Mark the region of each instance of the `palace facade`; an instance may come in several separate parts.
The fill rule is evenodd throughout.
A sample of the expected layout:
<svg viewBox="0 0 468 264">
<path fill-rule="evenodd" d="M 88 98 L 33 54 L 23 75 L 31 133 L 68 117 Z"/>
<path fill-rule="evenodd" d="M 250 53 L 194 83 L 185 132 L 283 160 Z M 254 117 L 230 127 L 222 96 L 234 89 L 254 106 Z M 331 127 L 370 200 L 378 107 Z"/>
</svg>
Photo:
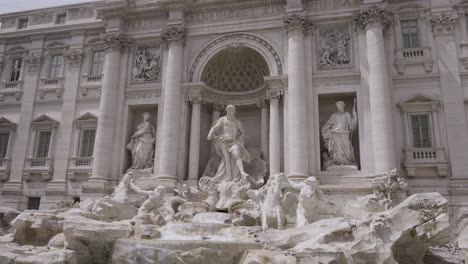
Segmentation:
<svg viewBox="0 0 468 264">
<path fill-rule="evenodd" d="M 225 105 L 234 104 L 245 132 L 245 147 L 265 161 L 270 175 L 282 172 L 297 182 L 309 176 L 317 177 L 324 192 L 344 196 L 370 192 L 368 177 L 396 168 L 409 184 L 408 193 L 437 191 L 448 198 L 454 210 L 468 204 L 468 2 L 455 0 L 386 1 L 382 0 L 273 0 L 239 1 L 198 0 L 186 1 L 164 0 L 103 0 L 94 2 L 0 15 L 0 181 L 1 204 L 20 209 L 48 209 L 59 201 L 101 197 L 110 193 L 119 180 L 132 164 L 132 154 L 126 147 L 146 111 L 151 114 L 150 122 L 156 129 L 155 151 L 150 168 L 136 172 L 139 185 L 149 189 L 158 185 L 173 186 L 182 181 L 194 184 L 204 173 L 210 159 L 216 152 L 207 135 L 212 123 L 224 114 Z M 336 101 L 344 101 L 346 113 L 356 111 L 358 123 L 350 135 L 357 166 L 326 167 L 330 158 L 322 134 L 322 127 L 336 110 Z"/>
</svg>

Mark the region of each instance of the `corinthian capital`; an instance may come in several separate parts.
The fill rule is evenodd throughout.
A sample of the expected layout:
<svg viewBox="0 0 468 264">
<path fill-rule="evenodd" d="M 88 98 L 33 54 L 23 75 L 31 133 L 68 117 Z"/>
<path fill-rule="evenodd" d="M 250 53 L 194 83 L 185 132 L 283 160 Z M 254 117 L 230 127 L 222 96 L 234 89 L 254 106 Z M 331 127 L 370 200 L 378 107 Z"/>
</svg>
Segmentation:
<svg viewBox="0 0 468 264">
<path fill-rule="evenodd" d="M 304 33 L 312 23 L 306 20 L 304 16 L 296 14 L 292 14 L 283 18 L 283 22 L 284 24 L 283 28 L 289 33 Z"/>
<path fill-rule="evenodd" d="M 442 14 L 434 14 L 429 17 L 429 20 L 432 26 L 432 29 L 434 34 L 447 34 L 452 33 L 455 31 L 455 27 L 458 17 L 456 13 L 444 13 Z"/>
<path fill-rule="evenodd" d="M 84 51 L 80 49 L 72 49 L 74 50 L 69 50 L 65 55 L 66 58 L 68 62 L 70 67 L 78 66 L 80 65 L 84 57 Z"/>
<path fill-rule="evenodd" d="M 104 45 L 105 49 L 115 50 L 119 50 L 120 51 L 126 49 L 130 44 L 130 42 L 126 36 L 121 33 L 106 33 L 100 35 L 100 38 L 104 41 Z"/>
<path fill-rule="evenodd" d="M 385 6 L 371 6 L 363 9 L 358 13 L 354 15 L 353 20 L 358 27 L 364 30 L 369 26 L 373 25 L 378 24 L 382 25 L 383 29 L 386 30 L 390 27 L 391 23 L 391 13 L 386 10 Z"/>
<path fill-rule="evenodd" d="M 42 53 L 33 53 L 26 56 L 25 61 L 27 63 L 29 72 L 30 71 L 35 71 L 39 69 L 43 60 L 44 56 L 43 57 Z"/>
<path fill-rule="evenodd" d="M 162 39 L 166 47 L 170 47 L 168 46 L 172 44 L 183 45 L 185 41 L 185 39 L 186 33 L 185 28 L 178 26 L 170 26 L 172 27 L 165 28 L 162 33 Z"/>
</svg>

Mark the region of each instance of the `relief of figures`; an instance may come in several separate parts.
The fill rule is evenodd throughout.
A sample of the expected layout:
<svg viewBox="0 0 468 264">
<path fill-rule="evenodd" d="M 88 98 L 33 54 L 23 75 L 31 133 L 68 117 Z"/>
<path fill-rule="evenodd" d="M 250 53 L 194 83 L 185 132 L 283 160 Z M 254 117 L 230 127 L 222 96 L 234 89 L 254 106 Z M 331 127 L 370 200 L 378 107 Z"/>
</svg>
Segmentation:
<svg viewBox="0 0 468 264">
<path fill-rule="evenodd" d="M 349 65 L 351 62 L 351 53 L 350 42 L 351 38 L 347 27 L 343 27 L 339 28 L 320 30 L 320 41 L 319 68 L 332 68 Z"/>
<path fill-rule="evenodd" d="M 158 81 L 160 78 L 160 56 L 155 54 L 157 53 L 155 49 L 151 49 L 146 47 L 139 47 L 136 52 L 135 66 L 134 71 L 134 79 L 138 81 Z"/>
</svg>

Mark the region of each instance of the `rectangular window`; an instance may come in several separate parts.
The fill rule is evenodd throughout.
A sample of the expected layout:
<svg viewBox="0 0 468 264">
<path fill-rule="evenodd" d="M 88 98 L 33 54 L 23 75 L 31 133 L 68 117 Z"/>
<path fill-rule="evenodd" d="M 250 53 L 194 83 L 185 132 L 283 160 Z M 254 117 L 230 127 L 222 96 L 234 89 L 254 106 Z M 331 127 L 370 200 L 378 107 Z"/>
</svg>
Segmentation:
<svg viewBox="0 0 468 264">
<path fill-rule="evenodd" d="M 27 209 L 30 210 L 39 210 L 41 198 L 39 197 L 28 197 L 28 205 Z"/>
<path fill-rule="evenodd" d="M 10 76 L 10 81 L 18 81 L 20 77 L 22 65 L 22 59 L 20 58 L 15 58 L 17 59 L 13 59 L 12 64 Z"/>
<path fill-rule="evenodd" d="M 418 23 L 417 19 L 412 19 L 414 20 L 403 20 L 399 23 L 401 23 L 401 30 L 403 42 L 403 48 L 418 48 L 420 47 L 419 40 L 419 36 Z"/>
<path fill-rule="evenodd" d="M 56 17 L 56 19 L 55 23 L 58 24 L 65 24 L 66 22 L 67 14 L 65 13 L 60 13 L 62 14 L 58 14 Z"/>
<path fill-rule="evenodd" d="M 24 29 L 27 28 L 29 20 L 28 18 L 21 18 L 19 19 L 18 20 L 18 27 L 16 28 L 20 29 Z"/>
<path fill-rule="evenodd" d="M 431 138 L 430 139 L 430 134 L 429 115 L 427 114 L 423 114 L 421 115 L 411 115 L 411 122 L 413 138 L 413 147 L 418 148 L 428 148 L 432 147 Z"/>
<path fill-rule="evenodd" d="M 92 62 L 90 74 L 93 75 L 99 75 L 102 73 L 104 61 L 105 53 L 104 51 L 94 51 L 92 57 Z"/>
<path fill-rule="evenodd" d="M 94 129 L 86 129 L 88 130 L 83 130 L 81 136 L 80 151 L 79 156 L 82 157 L 92 157 L 93 155 L 93 150 L 96 130 Z"/>
<path fill-rule="evenodd" d="M 53 55 L 51 59 L 51 62 L 49 76 L 51 78 L 55 78 L 60 77 L 63 63 L 63 56 L 61 55 Z"/>
<path fill-rule="evenodd" d="M 8 132 L 0 132 L 0 158 L 5 158 L 7 154 L 8 145 L 9 143 L 9 139 L 10 133 Z"/>
<path fill-rule="evenodd" d="M 39 131 L 38 134 L 36 144 L 36 150 L 35 157 L 38 158 L 44 158 L 48 157 L 50 144 L 52 131 L 49 131 L 45 130 L 43 131 Z"/>
</svg>

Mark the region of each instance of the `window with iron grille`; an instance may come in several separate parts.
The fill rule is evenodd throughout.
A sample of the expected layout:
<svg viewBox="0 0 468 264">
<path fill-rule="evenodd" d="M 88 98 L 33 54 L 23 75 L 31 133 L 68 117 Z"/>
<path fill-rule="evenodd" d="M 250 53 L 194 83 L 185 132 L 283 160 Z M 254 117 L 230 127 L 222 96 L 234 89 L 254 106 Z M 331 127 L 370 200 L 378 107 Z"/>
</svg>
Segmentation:
<svg viewBox="0 0 468 264">
<path fill-rule="evenodd" d="M 93 150 L 96 130 L 94 129 L 85 129 L 87 130 L 82 130 L 80 144 L 80 151 L 79 156 L 82 157 L 92 157 L 93 155 Z"/>
<path fill-rule="evenodd" d="M 20 29 L 24 29 L 27 28 L 29 20 L 28 18 L 21 18 L 19 19 L 18 20 L 18 27 L 16 28 Z"/>
<path fill-rule="evenodd" d="M 48 130 L 42 130 L 44 131 L 39 131 L 38 134 L 36 144 L 36 150 L 35 157 L 38 158 L 44 158 L 48 157 L 50 144 L 52 131 Z"/>
<path fill-rule="evenodd" d="M 20 58 L 15 58 L 14 60 L 13 58 L 12 65 L 10 75 L 10 81 L 18 81 L 20 78 L 21 71 L 22 65 L 22 59 Z"/>
<path fill-rule="evenodd" d="M 419 34 L 418 23 L 417 19 L 413 19 L 411 20 L 404 20 L 400 21 L 401 26 L 401 30 L 403 42 L 403 48 L 418 48 L 420 47 L 419 38 Z"/>
<path fill-rule="evenodd" d="M 51 78 L 55 78 L 60 77 L 62 69 L 63 61 L 63 56 L 61 55 L 53 55 L 51 59 L 51 62 L 49 76 Z"/>
<path fill-rule="evenodd" d="M 30 210 L 39 210 L 40 205 L 41 197 L 28 197 L 28 204 L 27 209 Z"/>
<path fill-rule="evenodd" d="M 56 19 L 55 23 L 58 24 L 65 24 L 66 22 L 67 14 L 65 13 L 60 13 L 62 14 L 58 14 L 56 17 Z"/>
<path fill-rule="evenodd" d="M 8 148 L 9 140 L 10 133 L 8 132 L 0 132 L 0 158 L 4 158 L 6 157 Z"/>
<path fill-rule="evenodd" d="M 411 122 L 413 141 L 413 147 L 418 148 L 428 148 L 432 147 L 432 145 L 430 131 L 429 115 L 427 114 L 420 114 L 416 115 L 411 115 Z"/>
<path fill-rule="evenodd" d="M 92 57 L 92 61 L 90 73 L 92 75 L 98 75 L 102 74 L 103 68 L 104 63 L 105 53 L 104 51 L 94 51 Z"/>
</svg>

